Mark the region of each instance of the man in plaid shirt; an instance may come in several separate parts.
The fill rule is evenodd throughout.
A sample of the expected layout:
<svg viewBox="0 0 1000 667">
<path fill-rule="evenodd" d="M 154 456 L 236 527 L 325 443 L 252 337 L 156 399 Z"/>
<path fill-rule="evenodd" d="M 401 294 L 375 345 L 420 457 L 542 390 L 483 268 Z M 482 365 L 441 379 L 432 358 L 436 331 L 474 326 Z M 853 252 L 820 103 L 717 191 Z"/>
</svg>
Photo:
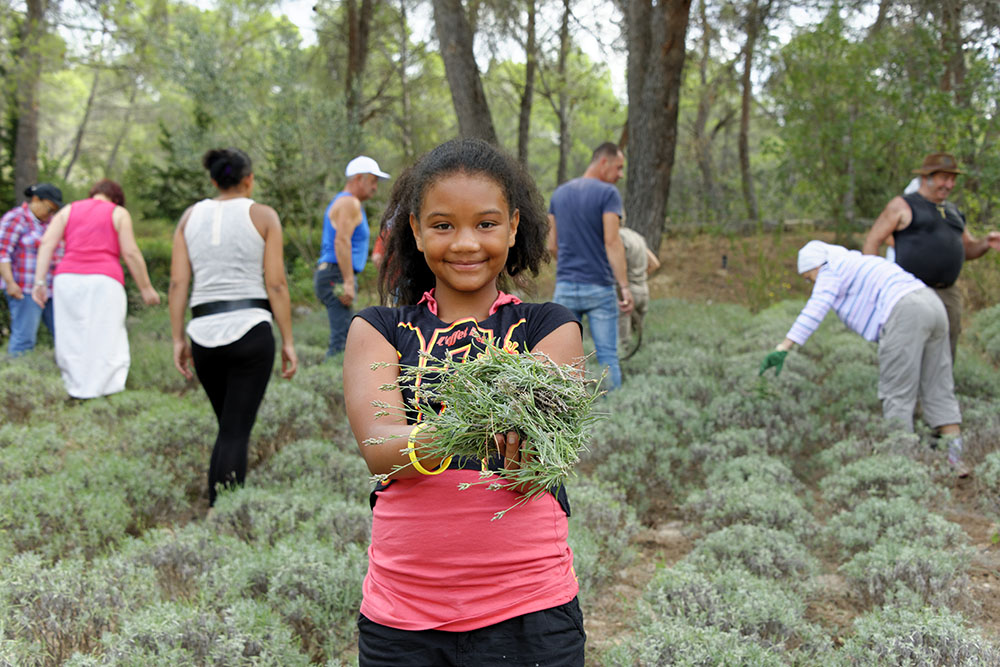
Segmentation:
<svg viewBox="0 0 1000 667">
<path fill-rule="evenodd" d="M 43 321 L 54 336 L 52 301 L 48 301 L 44 309 L 38 306 L 30 296 L 33 285 L 39 244 L 48 222 L 62 206 L 62 192 L 56 187 L 46 182 L 28 187 L 25 191 L 27 201 L 11 210 L 0 219 L 0 286 L 4 289 L 11 319 L 11 333 L 7 352 L 13 358 L 33 349 L 36 342 L 39 323 Z M 63 249 L 61 244 L 56 250 L 54 263 L 61 258 Z M 52 287 L 52 271 L 47 277 L 50 294 Z"/>
</svg>

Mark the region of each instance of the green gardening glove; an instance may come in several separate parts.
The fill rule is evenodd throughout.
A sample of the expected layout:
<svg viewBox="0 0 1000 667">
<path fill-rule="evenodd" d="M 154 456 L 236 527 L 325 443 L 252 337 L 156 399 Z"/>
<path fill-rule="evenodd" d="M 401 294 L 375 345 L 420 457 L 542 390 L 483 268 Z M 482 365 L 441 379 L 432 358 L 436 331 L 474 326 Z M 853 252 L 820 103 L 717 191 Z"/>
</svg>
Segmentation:
<svg viewBox="0 0 1000 667">
<path fill-rule="evenodd" d="M 768 369 L 773 367 L 776 368 L 775 377 L 779 376 L 788 352 L 785 350 L 774 350 L 767 354 L 760 366 L 759 376 L 762 376 Z"/>
</svg>

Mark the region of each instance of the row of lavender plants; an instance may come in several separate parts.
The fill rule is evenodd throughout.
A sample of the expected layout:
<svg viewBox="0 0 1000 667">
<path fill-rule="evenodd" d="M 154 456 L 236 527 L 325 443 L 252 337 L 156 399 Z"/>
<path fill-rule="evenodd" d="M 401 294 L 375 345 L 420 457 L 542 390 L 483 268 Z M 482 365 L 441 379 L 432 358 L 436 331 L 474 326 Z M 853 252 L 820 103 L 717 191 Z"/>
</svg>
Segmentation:
<svg viewBox="0 0 1000 667">
<path fill-rule="evenodd" d="M 988 664 L 999 660 L 996 645 L 967 621 L 970 548 L 960 527 L 943 519 L 952 481 L 926 446 L 927 433 L 908 436 L 886 431 L 877 414 L 875 349 L 831 322 L 789 359 L 781 378 L 758 379 L 758 360 L 794 317 L 797 304 L 782 304 L 755 316 L 737 306 L 655 302 L 641 352 L 628 363 L 626 388 L 602 402 L 607 414 L 571 486 L 571 537 L 585 612 L 637 555 L 631 537 L 670 504 L 680 507 L 695 547 L 681 561 L 660 567 L 640 600 L 624 605 L 631 629 L 618 645 L 591 660 L 609 665 L 828 664 Z M 257 420 L 246 488 L 223 495 L 210 519 L 204 519 L 204 477 L 215 425 L 206 398 L 172 368 L 165 315 L 154 310 L 130 320 L 133 360 L 128 392 L 84 403 L 66 400 L 49 349 L 0 365 L 0 652 L 0 665 L 241 665 L 354 664 L 355 620 L 369 537 L 368 477 L 344 418 L 340 367 L 323 361 L 326 322 L 320 313 L 301 314 L 295 324 L 302 369 L 291 383 L 273 379 Z M 989 451 L 1000 432 L 1000 419 L 990 407 L 1000 394 L 987 336 L 1000 314 L 984 310 L 956 369 L 972 463 L 990 514 L 1000 512 L 1000 457 Z M 810 612 L 810 604 L 843 587 L 859 612 L 847 634 Z"/>
<path fill-rule="evenodd" d="M 737 306 L 706 307 L 671 302 L 660 305 L 654 324 L 656 336 L 628 365 L 628 381 L 588 455 L 596 476 L 617 485 L 645 520 L 654 498 L 672 498 L 681 513 L 694 546 L 681 561 L 659 567 L 632 611 L 632 632 L 601 657 L 605 665 L 1000 665 L 1000 643 L 970 622 L 976 611 L 967 571 L 976 552 L 960 526 L 945 519 L 955 481 L 925 428 L 912 435 L 888 430 L 878 414 L 876 349 L 830 318 L 808 344 L 790 355 L 780 377 L 757 377 L 760 357 L 782 337 L 801 304 L 783 303 L 753 317 Z M 994 407 L 1000 394 L 1000 378 L 987 344 L 1000 321 L 1000 310 L 981 312 L 960 353 L 956 373 L 969 460 L 977 465 L 974 480 L 982 505 L 976 508 L 996 521 L 1000 488 L 1000 417 Z M 819 611 L 831 599 L 852 618 L 843 625 Z"/>
</svg>

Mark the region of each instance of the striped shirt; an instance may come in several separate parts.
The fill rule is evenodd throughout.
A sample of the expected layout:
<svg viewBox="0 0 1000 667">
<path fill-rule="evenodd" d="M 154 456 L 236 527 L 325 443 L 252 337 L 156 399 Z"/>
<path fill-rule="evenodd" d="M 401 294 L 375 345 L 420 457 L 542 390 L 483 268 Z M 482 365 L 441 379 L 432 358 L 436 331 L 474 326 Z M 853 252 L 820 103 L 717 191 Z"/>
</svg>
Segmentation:
<svg viewBox="0 0 1000 667">
<path fill-rule="evenodd" d="M 801 346 L 819 326 L 831 307 L 846 326 L 868 340 L 877 342 L 882 327 L 899 299 L 909 293 L 925 287 L 922 282 L 896 264 L 878 256 L 863 255 L 856 251 L 850 251 L 821 266 L 811 296 L 789 331 L 786 337 Z"/>
</svg>

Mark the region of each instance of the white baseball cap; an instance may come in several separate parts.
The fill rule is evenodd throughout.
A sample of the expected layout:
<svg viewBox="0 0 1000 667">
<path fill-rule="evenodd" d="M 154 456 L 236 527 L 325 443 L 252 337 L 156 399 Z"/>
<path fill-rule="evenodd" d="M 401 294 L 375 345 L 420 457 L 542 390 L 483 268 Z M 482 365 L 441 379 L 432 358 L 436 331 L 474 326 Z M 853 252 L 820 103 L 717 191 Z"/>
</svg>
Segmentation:
<svg viewBox="0 0 1000 667">
<path fill-rule="evenodd" d="M 373 159 L 367 156 L 362 155 L 351 160 L 346 167 L 345 174 L 347 178 L 360 174 L 372 174 L 380 178 L 386 179 L 390 178 L 390 175 L 380 170 L 378 163 Z"/>
</svg>

